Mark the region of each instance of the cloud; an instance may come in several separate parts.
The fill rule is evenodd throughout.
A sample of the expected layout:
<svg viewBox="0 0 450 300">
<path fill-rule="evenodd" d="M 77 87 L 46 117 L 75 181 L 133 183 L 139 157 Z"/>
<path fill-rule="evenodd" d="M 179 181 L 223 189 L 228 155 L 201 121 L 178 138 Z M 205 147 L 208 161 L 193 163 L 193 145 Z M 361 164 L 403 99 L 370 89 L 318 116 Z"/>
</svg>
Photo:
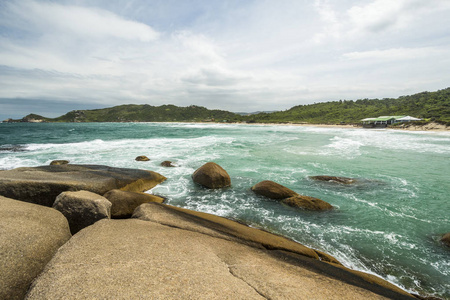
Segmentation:
<svg viewBox="0 0 450 300">
<path fill-rule="evenodd" d="M 382 50 L 376 50 L 344 53 L 343 56 L 345 59 L 352 60 L 360 60 L 367 61 L 372 63 L 376 63 L 394 61 L 415 60 L 424 58 L 428 57 L 432 58 L 440 54 L 444 53 L 445 51 L 430 47 L 426 47 L 424 48 L 394 48 Z"/>
</svg>

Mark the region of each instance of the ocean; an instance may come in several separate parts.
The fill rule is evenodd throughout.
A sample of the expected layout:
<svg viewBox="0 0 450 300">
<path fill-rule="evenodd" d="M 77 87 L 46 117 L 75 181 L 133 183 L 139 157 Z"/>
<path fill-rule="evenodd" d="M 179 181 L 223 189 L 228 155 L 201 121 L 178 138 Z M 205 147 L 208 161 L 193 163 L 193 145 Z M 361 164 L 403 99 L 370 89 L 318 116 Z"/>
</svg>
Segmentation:
<svg viewBox="0 0 450 300">
<path fill-rule="evenodd" d="M 411 292 L 450 299 L 450 250 L 439 241 L 443 234 L 450 231 L 450 185 L 448 176 L 450 169 L 450 132 L 414 132 L 383 129 L 337 128 L 267 125 L 171 123 L 0 123 L 0 170 L 43 165 L 48 165 L 52 160 L 65 159 L 74 164 L 99 164 L 117 167 L 146 169 L 162 173 L 168 180 L 148 192 L 166 197 L 167 204 L 209 213 L 229 218 L 288 237 L 305 245 L 331 254 L 348 267 L 377 275 Z M 308 212 L 285 206 L 275 201 L 252 194 L 250 187 L 263 180 L 273 180 L 301 194 L 319 198 L 332 204 L 336 208 L 328 212 Z M 232 187 L 219 190 L 208 190 L 194 184 L 190 176 L 198 168 L 208 161 L 215 161 L 231 175 Z M 308 178 L 315 175 L 326 175 L 356 178 L 357 182 L 351 185 L 315 181 Z M 160 163 L 167 160 L 178 166 L 174 168 L 161 167 Z M 146 162 L 136 162 L 135 157 L 145 155 L 152 160 Z"/>
</svg>

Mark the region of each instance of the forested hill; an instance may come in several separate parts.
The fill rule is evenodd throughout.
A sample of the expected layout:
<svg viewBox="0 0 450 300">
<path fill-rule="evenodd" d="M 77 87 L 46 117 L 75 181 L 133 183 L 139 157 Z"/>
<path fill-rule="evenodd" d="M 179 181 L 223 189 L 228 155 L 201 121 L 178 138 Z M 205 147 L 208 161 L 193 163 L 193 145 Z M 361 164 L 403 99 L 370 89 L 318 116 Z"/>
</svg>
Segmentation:
<svg viewBox="0 0 450 300">
<path fill-rule="evenodd" d="M 323 123 L 335 124 L 340 123 L 359 123 L 362 118 L 375 117 L 386 115 L 408 115 L 432 121 L 440 121 L 450 124 L 450 87 L 436 92 L 424 92 L 408 96 L 402 96 L 398 98 L 349 100 L 344 100 L 296 106 L 285 111 L 260 113 L 246 116 L 222 110 L 210 110 L 204 107 L 196 106 L 180 107 L 173 105 L 152 106 L 148 105 L 123 105 L 102 109 L 72 111 L 57 118 L 46 118 L 32 113 L 21 120 L 9 120 L 15 122 L 34 122 L 38 121 L 51 122 L 198 122 L 205 121 L 228 122 L 290 123 L 310 123 L 314 124 Z"/>
<path fill-rule="evenodd" d="M 169 122 L 222 121 L 238 121 L 240 116 L 231 112 L 220 110 L 210 110 L 204 107 L 197 106 L 179 107 L 172 105 L 153 106 L 149 105 L 122 105 L 109 108 L 89 110 L 80 110 L 72 111 L 62 116 L 55 118 L 41 118 L 45 121 L 50 122 Z"/>
<path fill-rule="evenodd" d="M 408 96 L 402 96 L 395 99 L 391 98 L 381 99 L 344 100 L 296 106 L 288 110 L 284 111 L 269 113 L 262 113 L 250 116 L 248 121 L 255 122 L 265 122 L 276 123 L 280 122 L 333 123 L 358 123 L 362 118 L 375 117 L 386 115 L 408 115 L 434 121 L 450 122 L 450 87 L 436 92 L 424 92 Z"/>
</svg>

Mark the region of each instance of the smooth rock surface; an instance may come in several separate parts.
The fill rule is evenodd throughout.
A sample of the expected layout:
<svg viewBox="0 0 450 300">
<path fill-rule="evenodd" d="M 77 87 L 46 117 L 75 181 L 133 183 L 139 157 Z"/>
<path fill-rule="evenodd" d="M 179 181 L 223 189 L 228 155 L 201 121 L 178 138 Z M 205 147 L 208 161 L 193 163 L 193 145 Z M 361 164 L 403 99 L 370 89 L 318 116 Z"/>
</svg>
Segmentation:
<svg viewBox="0 0 450 300">
<path fill-rule="evenodd" d="M 157 196 L 144 193 L 140 193 L 124 191 L 115 189 L 110 191 L 103 195 L 107 199 L 112 203 L 111 212 L 111 218 L 127 218 L 131 217 L 135 209 L 139 206 L 144 203 L 152 202 L 163 203 L 165 199 Z"/>
<path fill-rule="evenodd" d="M 219 221 L 219 217 L 189 211 L 155 203 L 148 203 L 140 206 L 140 217 L 149 219 L 103 220 L 81 231 L 62 247 L 43 272 L 34 282 L 25 299 L 386 299 L 381 295 L 395 299 L 411 299 L 408 294 L 377 278 L 369 276 L 367 280 L 338 265 L 326 263 L 291 251 L 272 250 L 255 241 L 243 243 L 246 233 L 241 231 L 242 224 L 229 225 L 229 220 Z M 335 278 L 344 276 L 351 284 Z M 169 222 L 173 225 L 163 225 L 160 221 Z M 294 242 L 284 239 L 286 245 Z M 234 231 L 242 236 L 236 237 Z M 383 287 L 377 283 L 388 284 Z"/>
<path fill-rule="evenodd" d="M 53 208 L 59 211 L 67 218 L 72 235 L 76 233 L 82 229 L 93 224 L 99 220 L 107 218 L 107 219 L 111 218 L 111 207 L 112 205 L 110 201 L 102 196 L 88 191 L 78 191 L 74 192 L 63 192 L 57 197 L 53 205 Z"/>
<path fill-rule="evenodd" d="M 344 184 L 351 184 L 356 182 L 357 180 L 353 178 L 342 177 L 332 176 L 322 175 L 318 175 L 320 176 L 312 176 L 308 177 L 314 180 L 332 182 Z"/>
<path fill-rule="evenodd" d="M 62 165 L 67 164 L 70 162 L 67 160 L 54 160 L 49 164 L 52 165 Z"/>
<path fill-rule="evenodd" d="M 0 172 L 0 195 L 15 199 L 47 206 L 52 206 L 57 196 L 64 191 L 72 191 L 87 190 L 102 195 L 108 191 L 114 189 L 119 189 L 128 191 L 141 192 L 148 190 L 167 179 L 165 177 L 155 172 L 145 170 L 121 168 L 117 168 L 99 165 L 78 165 L 68 164 L 66 165 L 60 165 L 19 168 Z"/>
<path fill-rule="evenodd" d="M 290 189 L 273 181 L 267 180 L 258 183 L 251 188 L 252 191 L 257 194 L 263 196 L 273 199 L 279 200 L 288 198 L 299 195 L 297 193 Z"/>
<path fill-rule="evenodd" d="M 150 161 L 150 160 L 147 156 L 141 155 L 143 156 L 139 156 L 134 159 L 137 161 Z"/>
<path fill-rule="evenodd" d="M 175 167 L 175 165 L 173 165 L 171 161 L 163 161 L 161 164 L 161 166 L 166 167 Z"/>
<path fill-rule="evenodd" d="M 295 208 L 300 208 L 306 210 L 320 211 L 324 211 L 333 209 L 333 206 L 325 201 L 324 201 L 320 199 L 308 196 L 301 195 L 297 195 L 299 196 L 296 196 L 281 200 L 281 204 L 282 203 Z"/>
<path fill-rule="evenodd" d="M 208 162 L 198 169 L 193 173 L 192 178 L 194 182 L 203 186 L 207 188 L 214 189 L 227 187 L 231 186 L 231 180 L 229 175 L 222 167 L 217 164 L 213 162 Z"/>
<path fill-rule="evenodd" d="M 71 236 L 68 223 L 65 217 L 59 212 L 51 208 L 16 200 L 11 199 L 0 196 L 0 299 L 23 299 L 28 288 L 32 281 L 44 268 L 47 263 L 54 255 L 59 247 L 63 245 Z"/>
</svg>

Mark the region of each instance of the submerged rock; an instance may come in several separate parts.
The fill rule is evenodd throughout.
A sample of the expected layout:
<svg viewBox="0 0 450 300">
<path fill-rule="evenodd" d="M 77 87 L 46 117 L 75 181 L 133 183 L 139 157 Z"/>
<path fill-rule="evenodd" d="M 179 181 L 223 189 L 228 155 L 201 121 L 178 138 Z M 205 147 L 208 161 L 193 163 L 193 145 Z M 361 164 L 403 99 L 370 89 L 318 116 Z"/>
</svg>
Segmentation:
<svg viewBox="0 0 450 300">
<path fill-rule="evenodd" d="M 152 188 L 166 179 L 164 176 L 155 172 L 144 170 L 135 169 L 117 168 L 99 165 L 81 165 L 68 164 L 60 165 L 19 168 L 0 172 L 0 195 L 15 199 L 47 206 L 52 206 L 57 196 L 65 191 L 71 191 L 84 190 L 93 192 L 102 195 L 108 191 L 114 189 L 119 189 L 129 191 L 142 192 Z"/>
<path fill-rule="evenodd" d="M 70 228 L 72 234 L 74 234 L 86 227 L 91 225 L 100 220 L 105 218 L 110 219 L 111 217 L 111 202 L 102 196 L 88 191 L 79 191 L 75 192 L 63 192 L 57 197 L 52 207 L 61 212 L 68 220 Z"/>
<path fill-rule="evenodd" d="M 308 210 L 321 211 L 334 209 L 332 205 L 320 199 L 308 196 L 300 195 L 296 196 L 281 200 L 281 203 L 285 204 L 292 207 Z"/>
<path fill-rule="evenodd" d="M 273 199 L 279 200 L 288 198 L 299 195 L 297 193 L 290 189 L 273 181 L 267 180 L 258 183 L 251 188 L 252 191 L 257 194 L 263 196 Z"/>
<path fill-rule="evenodd" d="M 141 155 L 143 156 L 138 156 L 134 159 L 137 161 L 150 161 L 150 159 L 146 156 L 145 156 Z"/>
<path fill-rule="evenodd" d="M 226 187 L 231 186 L 231 180 L 229 175 L 222 167 L 217 164 L 213 162 L 208 162 L 198 169 L 193 173 L 192 178 L 194 182 L 208 188 L 213 189 L 222 188 Z"/>
<path fill-rule="evenodd" d="M 35 277 L 41 273 L 41 272 L 59 248 L 71 238 L 68 222 L 64 216 L 58 211 L 51 208 L 16 200 L 11 199 L 0 196 L 0 299 L 23 299 L 29 286 Z"/>
<path fill-rule="evenodd" d="M 162 203 L 165 199 L 157 196 L 144 193 L 140 193 L 123 191 L 116 189 L 110 191 L 103 195 L 107 199 L 112 203 L 111 212 L 111 218 L 129 218 L 137 207 L 144 203 L 153 202 Z"/>
<path fill-rule="evenodd" d="M 448 246 L 450 247 L 450 232 L 446 234 L 441 238 L 441 242 L 442 242 Z"/>
<path fill-rule="evenodd" d="M 54 160 L 49 164 L 52 165 L 62 165 L 67 164 L 70 162 L 67 160 Z"/>
<path fill-rule="evenodd" d="M 163 161 L 161 164 L 161 166 L 166 167 L 175 167 L 175 165 L 173 165 L 171 161 Z"/>
<path fill-rule="evenodd" d="M 310 176 L 308 177 L 314 180 L 321 181 L 334 182 L 344 184 L 351 184 L 356 182 L 357 180 L 353 178 L 342 177 L 330 176 L 324 175 L 321 175 L 317 176 Z"/>
</svg>

